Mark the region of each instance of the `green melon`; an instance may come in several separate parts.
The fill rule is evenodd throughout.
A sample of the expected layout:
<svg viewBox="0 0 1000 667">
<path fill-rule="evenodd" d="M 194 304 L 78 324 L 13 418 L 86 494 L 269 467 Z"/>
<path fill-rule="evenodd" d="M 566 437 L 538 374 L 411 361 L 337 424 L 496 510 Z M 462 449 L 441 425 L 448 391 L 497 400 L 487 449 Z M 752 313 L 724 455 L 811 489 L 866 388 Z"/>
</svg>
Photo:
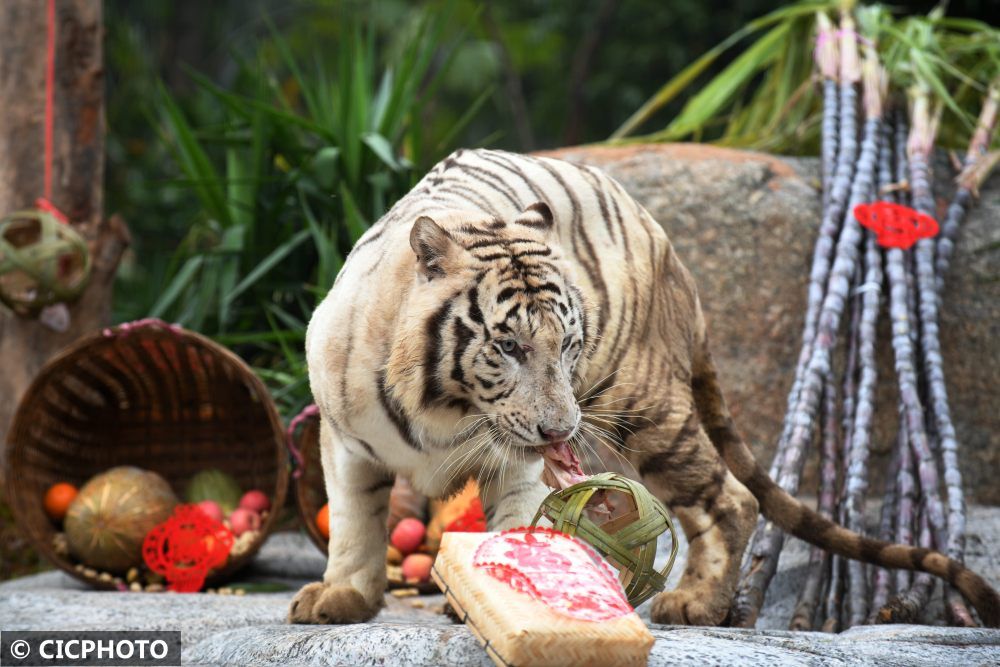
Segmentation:
<svg viewBox="0 0 1000 667">
<path fill-rule="evenodd" d="M 113 573 L 122 573 L 142 563 L 142 543 L 149 530 L 166 520 L 179 502 L 168 483 L 158 474 L 134 467 L 123 466 L 111 469 L 92 478 L 81 489 L 69 508 L 64 523 L 66 538 L 70 554 L 82 563 L 97 570 Z"/>
<path fill-rule="evenodd" d="M 218 469 L 209 469 L 196 474 L 189 483 L 185 492 L 185 500 L 189 503 L 196 503 L 207 500 L 212 500 L 219 504 L 225 514 L 229 515 L 238 505 L 242 496 L 242 491 L 238 483 L 233 477 Z"/>
</svg>

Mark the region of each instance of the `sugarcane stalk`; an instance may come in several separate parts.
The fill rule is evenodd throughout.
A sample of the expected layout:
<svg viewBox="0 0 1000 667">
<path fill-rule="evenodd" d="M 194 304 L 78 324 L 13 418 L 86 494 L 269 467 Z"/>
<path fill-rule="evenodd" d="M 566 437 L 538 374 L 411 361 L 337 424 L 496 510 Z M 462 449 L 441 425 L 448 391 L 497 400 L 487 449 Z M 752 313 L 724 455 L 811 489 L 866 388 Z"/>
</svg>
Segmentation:
<svg viewBox="0 0 1000 667">
<path fill-rule="evenodd" d="M 858 357 L 859 373 L 856 403 L 845 483 L 845 506 L 846 524 L 849 529 L 860 534 L 865 533 L 864 508 L 868 486 L 868 464 L 875 404 L 875 391 L 877 383 L 876 350 L 877 325 L 880 308 L 883 275 L 881 251 L 872 232 L 865 230 L 864 282 L 860 289 L 862 305 L 858 335 Z M 879 120 L 878 143 L 882 144 L 882 132 L 883 103 L 887 86 L 887 80 L 872 43 L 868 42 L 865 47 L 864 78 L 864 100 L 866 120 Z M 865 622 L 867 615 L 868 576 L 866 564 L 853 560 L 848 563 L 848 613 L 845 620 L 848 627 Z M 889 145 L 879 145 L 879 155 L 889 150 Z"/>
<path fill-rule="evenodd" d="M 877 381 L 877 371 L 875 363 L 876 331 L 880 302 L 882 276 L 881 253 L 873 234 L 866 231 L 865 247 L 866 268 L 860 329 L 858 354 L 860 370 L 855 416 L 846 477 L 846 500 L 845 504 L 846 524 L 849 529 L 858 533 L 864 533 L 864 507 L 868 486 L 868 464 L 875 403 L 875 389 Z M 849 581 L 847 627 L 863 623 L 867 615 L 867 568 L 863 562 L 851 560 L 848 565 Z"/>
<path fill-rule="evenodd" d="M 907 141 L 909 134 L 909 122 L 905 108 L 896 108 L 894 131 L 894 148 L 896 181 L 895 186 L 896 196 L 899 202 L 904 205 L 909 203 L 909 162 L 907 152 Z"/>
<path fill-rule="evenodd" d="M 831 568 L 830 579 L 824 611 L 825 620 L 821 627 L 822 632 L 835 633 L 840 631 L 841 623 L 842 601 L 846 583 L 845 579 L 846 571 L 844 559 L 834 555 L 831 559 Z"/>
<path fill-rule="evenodd" d="M 809 361 L 795 408 L 790 416 L 792 429 L 777 481 L 790 494 L 797 491 L 805 450 L 812 436 L 825 377 L 831 372 L 831 353 L 835 343 L 849 288 L 850 279 L 856 267 L 861 229 L 851 212 L 841 216 L 843 227 L 836 244 L 835 257 L 829 276 L 828 288 L 823 298 Z M 750 627 L 755 624 L 768 585 L 775 571 L 784 535 L 775 525 L 767 523 L 761 531 L 759 523 L 734 601 L 731 619 L 736 626 Z M 843 211 L 853 211 L 854 206 L 869 199 L 873 185 L 880 121 L 873 119 L 866 122 L 859 160 L 854 180 L 850 185 L 849 205 Z M 856 36 L 853 31 L 853 21 L 846 14 L 842 23 L 841 58 L 844 63 L 845 52 L 853 52 L 853 68 L 858 69 Z M 841 134 L 840 150 L 842 155 L 857 138 Z M 856 81 L 857 77 L 847 77 L 842 64 L 842 111 L 845 79 Z M 832 200 L 842 185 L 839 172 L 833 187 Z"/>
<path fill-rule="evenodd" d="M 843 469 L 840 474 L 844 481 L 835 500 L 834 520 L 841 524 L 845 523 L 846 485 L 847 465 L 850 457 L 857 391 L 859 335 L 862 308 L 860 299 L 855 296 L 851 301 L 848 331 L 848 342 L 842 383 L 843 387 L 842 444 L 840 455 Z M 848 586 L 848 576 L 845 559 L 838 555 L 831 555 L 831 584 L 828 588 L 824 612 L 825 621 L 822 627 L 824 631 L 833 632 L 839 631 L 842 625 L 844 593 Z M 861 283 L 861 274 L 856 271 L 850 287 L 852 295 Z"/>
<path fill-rule="evenodd" d="M 823 422 L 820 468 L 820 484 L 817 511 L 822 517 L 833 520 L 837 502 L 838 470 L 839 466 L 838 443 L 838 406 L 836 384 L 832 381 L 832 377 L 828 376 L 824 386 Z M 804 583 L 789 625 L 790 630 L 811 630 L 816 612 L 830 568 L 830 555 L 825 549 L 813 546 L 810 551 L 807 577 Z"/>
<path fill-rule="evenodd" d="M 844 469 L 845 482 L 855 422 L 856 403 L 857 395 L 859 336 L 862 311 L 861 306 L 862 302 L 855 290 L 861 286 L 861 273 L 857 270 L 851 284 L 850 291 L 855 297 L 851 299 L 850 308 L 850 315 L 847 333 L 847 349 L 842 383 L 843 387 L 842 433 L 843 451 L 841 456 Z M 843 506 L 844 496 L 838 498 L 838 507 Z"/>
<path fill-rule="evenodd" d="M 897 511 L 895 541 L 901 544 L 911 545 L 915 543 L 914 536 L 914 529 L 918 504 L 918 493 L 916 481 L 913 473 L 914 469 L 914 463 L 909 434 L 906 425 L 902 423 L 899 433 L 899 467 L 896 481 L 897 495 Z M 912 571 L 900 569 L 896 571 L 896 590 L 901 593 L 909 589 L 912 582 Z"/>
<path fill-rule="evenodd" d="M 921 350 L 927 384 L 929 406 L 941 444 L 942 453 L 953 458 L 952 473 L 957 473 L 957 441 L 949 410 L 938 331 L 938 299 L 934 270 L 934 240 L 928 238 L 917 241 L 915 254 Z M 934 217 L 935 207 L 932 188 L 930 159 L 941 106 L 932 114 L 929 89 L 919 84 L 912 89 L 911 131 L 907 146 L 913 207 L 919 212 Z M 948 555 L 961 557 L 964 540 L 964 505 L 961 493 L 961 480 L 959 474 L 957 498 L 950 500 L 949 515 L 946 519 L 938 488 L 939 474 L 933 452 L 927 439 L 910 438 L 919 464 L 918 469 L 928 518 L 937 543 L 945 547 Z"/>
<path fill-rule="evenodd" d="M 770 472 L 772 479 L 781 475 L 781 462 L 785 455 L 794 424 L 792 418 L 810 358 L 831 265 L 831 260 L 849 194 L 858 152 L 857 131 L 857 85 L 861 77 L 853 19 L 846 12 L 841 20 L 841 36 L 839 40 L 828 18 L 817 18 L 819 30 L 815 55 L 823 80 L 824 97 L 823 134 L 823 213 L 814 252 L 807 295 L 807 305 L 800 354 L 788 400 L 783 428 Z"/>
<path fill-rule="evenodd" d="M 897 492 L 896 479 L 900 468 L 899 451 L 900 446 L 897 435 L 897 444 L 891 457 L 888 471 L 885 478 L 885 490 L 880 515 L 878 538 L 884 541 L 895 541 L 895 515 L 897 503 Z M 872 586 L 873 590 L 871 608 L 877 611 L 885 605 L 893 591 L 891 571 L 885 568 L 877 567 L 874 572 Z M 909 446 L 904 440 L 902 447 Z M 874 619 L 869 618 L 869 623 Z"/>
<path fill-rule="evenodd" d="M 901 422 L 899 432 L 899 445 L 897 449 L 899 468 L 896 480 L 896 517 L 895 541 L 902 544 L 912 544 L 916 502 L 916 482 L 911 471 L 912 463 L 911 440 L 921 438 L 926 442 L 923 407 L 920 399 L 917 377 L 917 362 L 914 348 L 917 340 L 916 305 L 910 279 L 910 252 L 897 248 L 887 248 L 885 253 L 889 290 L 889 312 L 892 329 L 892 342 L 894 354 L 894 364 L 899 386 Z M 905 150 L 908 127 L 904 113 L 899 113 L 895 127 L 896 167 L 897 183 L 905 178 L 909 168 L 909 161 Z M 909 589 L 912 577 L 908 570 L 897 570 L 895 578 L 897 591 L 903 592 Z M 898 190 L 899 203 L 906 203 L 906 190 Z M 884 172 L 880 172 L 880 181 L 885 182 Z"/>
<path fill-rule="evenodd" d="M 917 366 L 914 350 L 917 340 L 916 292 L 920 291 L 923 304 L 923 290 L 928 282 L 927 257 L 914 257 L 918 266 L 916 282 L 912 278 L 910 255 L 894 247 L 885 252 L 890 285 L 890 314 L 893 325 L 893 342 L 897 374 L 899 379 L 903 418 L 900 431 L 900 464 L 897 483 L 897 501 L 896 542 L 912 545 L 915 509 L 917 502 L 917 485 L 913 473 L 913 455 L 917 457 L 921 486 L 924 496 L 920 543 L 929 549 L 935 531 L 941 534 L 943 514 L 940 503 L 936 463 L 925 428 L 923 404 L 920 399 Z M 897 168 L 909 172 L 915 206 L 926 213 L 933 207 L 928 176 L 929 158 L 936 123 L 928 112 L 928 97 L 915 95 L 913 109 L 914 127 L 906 141 L 906 153 L 901 152 L 905 127 L 903 122 L 897 123 Z M 926 575 L 919 575 L 914 579 L 908 571 L 898 571 L 896 577 L 898 595 L 880 608 L 875 618 L 880 622 L 899 622 L 916 619 L 930 594 L 934 581 Z M 924 312 L 918 319 L 923 322 Z"/>
<path fill-rule="evenodd" d="M 961 471 L 958 462 L 958 441 L 950 413 L 940 348 L 938 321 L 940 295 L 958 227 L 973 196 L 976 182 L 959 178 L 959 186 L 942 227 L 939 241 L 924 239 L 918 242 L 916 254 L 920 304 L 919 308 L 922 330 L 921 342 L 927 380 L 928 401 L 933 425 L 939 437 L 948 505 L 946 553 L 959 562 L 964 561 L 965 523 L 965 505 Z M 966 165 L 975 164 L 987 150 L 995 128 L 1000 91 L 997 87 L 1000 79 L 989 90 L 966 156 Z M 951 621 L 959 625 L 974 626 L 974 621 L 960 594 L 946 587 L 946 608 Z M 919 211 L 933 215 L 933 199 L 929 190 L 930 182 L 928 177 L 928 191 L 915 200 Z M 930 149 L 925 142 L 915 141 L 913 150 L 923 152 L 917 164 L 930 161 Z"/>
<path fill-rule="evenodd" d="M 920 621 L 923 612 L 934 590 L 936 580 L 933 576 L 923 572 L 918 572 L 914 578 L 913 585 L 907 590 L 894 598 L 885 606 L 879 610 L 875 620 L 879 623 L 915 623 Z M 920 528 L 919 547 L 926 549 L 934 548 L 933 534 L 928 519 L 928 514 L 925 510 L 920 516 L 919 523 Z"/>
<path fill-rule="evenodd" d="M 890 457 L 889 469 L 885 477 L 883 499 L 880 514 L 878 537 L 884 541 L 894 541 L 897 498 L 897 487 L 896 480 L 900 466 L 900 448 L 909 446 L 905 440 L 905 432 L 901 429 L 897 438 L 897 442 Z M 893 191 L 895 182 L 893 167 L 893 125 L 886 121 L 882 127 L 878 167 L 879 200 L 894 202 L 896 198 Z M 885 605 L 893 591 L 891 571 L 877 566 L 874 571 L 872 582 L 872 593 L 871 609 L 878 610 Z"/>
<path fill-rule="evenodd" d="M 817 43 L 815 53 L 815 59 L 822 80 L 823 94 L 823 108 L 821 132 L 821 159 L 823 195 L 822 200 L 822 207 L 824 211 L 828 208 L 833 182 L 837 168 L 839 103 L 838 89 L 838 47 L 835 27 L 826 14 L 819 11 L 816 16 L 817 24 Z"/>
<path fill-rule="evenodd" d="M 975 197 L 979 186 L 996 162 L 995 157 L 987 154 L 997 122 L 997 114 L 1000 103 L 1000 77 L 990 86 L 965 157 L 964 168 L 957 181 L 958 187 L 948 209 L 935 245 L 935 301 L 940 298 L 959 227 Z M 939 431 L 948 503 L 948 555 L 960 562 L 964 559 L 965 506 L 961 472 L 958 464 L 957 443 L 951 423 L 946 394 L 943 393 L 943 370 L 935 361 L 927 361 L 927 371 L 933 427 Z M 975 622 L 960 594 L 953 587 L 945 586 L 946 610 L 951 623 L 974 628 Z M 934 336 L 924 342 L 924 358 L 940 359 L 938 338 Z"/>
<path fill-rule="evenodd" d="M 988 150 L 997 124 L 998 112 L 1000 105 L 1000 76 L 990 86 L 965 156 L 963 173 L 958 180 L 958 188 L 948 209 L 937 239 L 935 261 L 937 292 L 941 292 L 949 266 L 959 228 L 985 174 L 978 174 L 974 177 L 969 178 L 975 171 L 974 165 L 981 162 Z"/>
</svg>

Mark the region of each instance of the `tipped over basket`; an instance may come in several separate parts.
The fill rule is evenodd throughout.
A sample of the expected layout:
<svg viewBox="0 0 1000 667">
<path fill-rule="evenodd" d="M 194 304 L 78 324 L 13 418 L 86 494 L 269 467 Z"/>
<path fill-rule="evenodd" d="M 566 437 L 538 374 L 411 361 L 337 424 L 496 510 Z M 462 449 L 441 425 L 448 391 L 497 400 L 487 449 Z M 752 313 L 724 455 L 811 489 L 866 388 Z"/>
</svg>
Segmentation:
<svg viewBox="0 0 1000 667">
<path fill-rule="evenodd" d="M 295 496 L 300 517 L 311 540 L 324 555 L 328 550 L 328 538 L 322 534 L 317 524 L 317 515 L 327 502 L 327 493 L 325 485 L 320 452 L 320 416 L 316 405 L 309 405 L 288 424 L 287 442 L 294 461 Z M 427 521 L 428 499 L 416 491 L 404 477 L 397 477 L 391 491 L 386 531 L 390 532 L 400 520 L 407 517 L 414 517 L 423 522 Z"/>
<path fill-rule="evenodd" d="M 53 545 L 58 530 L 43 508 L 42 499 L 50 485 L 65 481 L 78 487 L 97 474 L 118 466 L 133 466 L 159 474 L 179 496 L 193 477 L 204 470 L 219 469 L 235 480 L 243 490 L 259 489 L 270 497 L 272 509 L 282 507 L 287 489 L 287 456 L 281 419 L 263 384 L 239 357 L 203 336 L 157 320 L 146 320 L 103 330 L 77 342 L 46 363 L 21 399 L 8 435 L 6 467 L 7 491 L 15 519 L 40 553 L 64 571 L 98 588 L 113 589 L 117 584 L 84 573 L 66 554 Z M 250 543 L 211 573 L 206 585 L 215 586 L 248 562 L 267 537 L 277 513 L 271 511 Z"/>
<path fill-rule="evenodd" d="M 328 539 L 320 530 L 317 522 L 318 514 L 328 501 L 320 452 L 320 419 L 319 412 L 315 405 L 310 405 L 291 421 L 288 427 L 287 442 L 295 464 L 294 474 L 295 494 L 300 517 L 311 540 L 325 556 L 328 552 Z M 428 519 L 428 499 L 416 491 L 404 477 L 397 476 L 390 495 L 386 530 L 389 534 L 402 518 L 415 518 L 425 523 Z M 423 593 L 434 593 L 438 591 L 436 584 L 430 581 L 416 582 L 405 582 L 398 561 L 387 562 L 388 588 L 415 588 Z M 426 541 L 417 549 L 426 554 L 430 548 Z"/>
<path fill-rule="evenodd" d="M 324 476 L 320 459 L 319 432 L 320 419 L 318 410 L 315 405 L 310 405 L 290 422 L 287 434 L 288 445 L 295 460 L 295 467 L 293 475 L 295 479 L 294 489 L 296 502 L 300 517 L 312 542 L 325 555 L 328 549 L 328 540 L 321 532 L 316 521 L 317 515 L 327 501 L 327 495 L 324 483 Z"/>
</svg>

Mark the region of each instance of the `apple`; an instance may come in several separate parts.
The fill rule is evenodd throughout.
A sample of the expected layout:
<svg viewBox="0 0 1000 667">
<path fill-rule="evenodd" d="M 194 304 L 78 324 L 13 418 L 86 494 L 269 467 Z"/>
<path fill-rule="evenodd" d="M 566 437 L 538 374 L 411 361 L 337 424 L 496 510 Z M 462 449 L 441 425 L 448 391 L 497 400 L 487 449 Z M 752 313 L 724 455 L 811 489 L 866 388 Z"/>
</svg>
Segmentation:
<svg viewBox="0 0 1000 667">
<path fill-rule="evenodd" d="M 390 537 L 391 544 L 404 554 L 409 554 L 415 551 L 422 543 L 426 534 L 426 527 L 421 521 L 415 518 L 409 517 L 401 520 L 399 522 L 393 530 Z"/>
<path fill-rule="evenodd" d="M 197 507 L 210 518 L 220 523 L 223 521 L 224 515 L 222 508 L 218 503 L 212 500 L 204 500 L 197 503 Z"/>
<path fill-rule="evenodd" d="M 268 496 L 261 491 L 257 490 L 250 490 L 243 495 L 239 503 L 239 507 L 252 511 L 258 514 L 268 511 L 271 505 Z"/>
<path fill-rule="evenodd" d="M 434 558 L 428 554 L 414 553 L 407 556 L 402 563 L 402 571 L 404 579 L 409 583 L 420 583 L 429 581 Z"/>
<path fill-rule="evenodd" d="M 247 532 L 260 529 L 261 521 L 259 514 L 243 507 L 235 509 L 230 515 L 229 520 L 230 526 L 233 533 L 237 537 Z"/>
</svg>

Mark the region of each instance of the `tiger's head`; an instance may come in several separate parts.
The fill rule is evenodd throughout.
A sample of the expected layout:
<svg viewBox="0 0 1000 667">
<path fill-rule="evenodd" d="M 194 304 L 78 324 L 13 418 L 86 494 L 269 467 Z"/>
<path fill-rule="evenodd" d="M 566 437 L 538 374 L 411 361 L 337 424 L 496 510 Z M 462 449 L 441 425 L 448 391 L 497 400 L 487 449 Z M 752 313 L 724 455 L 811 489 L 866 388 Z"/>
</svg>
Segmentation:
<svg viewBox="0 0 1000 667">
<path fill-rule="evenodd" d="M 408 414 L 432 415 L 420 422 L 423 433 L 438 441 L 452 439 L 469 421 L 483 416 L 481 423 L 494 427 L 505 445 L 534 449 L 571 438 L 580 424 L 581 412 L 574 395 L 574 385 L 579 383 L 593 336 L 587 330 L 587 311 L 582 292 L 574 285 L 572 267 L 562 256 L 548 204 L 535 202 L 513 220 L 498 220 L 480 213 L 454 212 L 416 219 L 410 234 L 416 273 L 387 369 L 387 378 Z"/>
</svg>

